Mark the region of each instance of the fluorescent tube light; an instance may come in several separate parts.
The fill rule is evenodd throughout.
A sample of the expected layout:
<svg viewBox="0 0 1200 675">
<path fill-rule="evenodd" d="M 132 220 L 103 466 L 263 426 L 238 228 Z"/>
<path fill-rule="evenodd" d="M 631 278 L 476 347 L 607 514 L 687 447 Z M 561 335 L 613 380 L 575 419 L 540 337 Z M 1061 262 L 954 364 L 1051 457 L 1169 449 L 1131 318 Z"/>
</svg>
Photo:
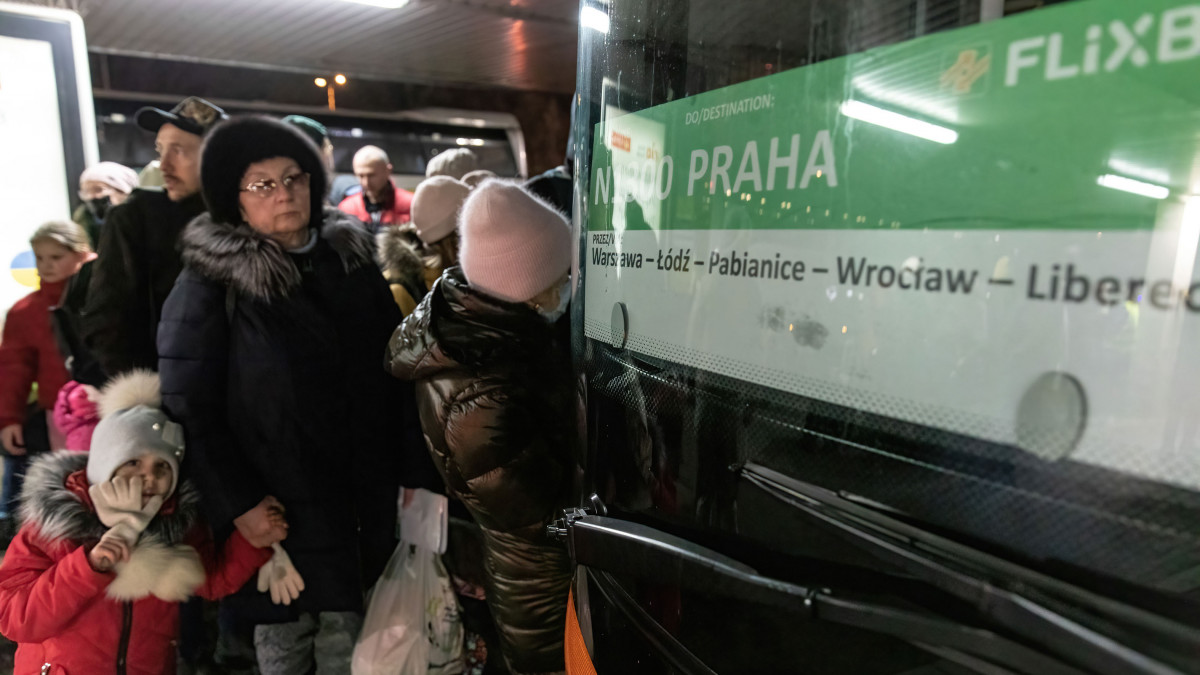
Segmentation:
<svg viewBox="0 0 1200 675">
<path fill-rule="evenodd" d="M 848 117 L 893 130 L 942 144 L 951 144 L 957 141 L 958 133 L 950 129 L 926 122 L 855 100 L 848 100 L 841 105 L 841 112 Z"/>
<path fill-rule="evenodd" d="M 585 27 L 591 28 L 606 35 L 609 31 L 610 25 L 610 18 L 608 14 L 594 7 L 584 7 L 581 12 L 580 19 L 581 25 Z"/>
<path fill-rule="evenodd" d="M 397 9 L 403 7 L 409 3 L 409 0 L 343 0 L 343 1 L 383 8 L 388 9 Z"/>
<path fill-rule="evenodd" d="M 1155 199 L 1165 199 L 1169 194 L 1169 189 L 1166 187 L 1131 179 L 1111 174 L 1107 174 L 1099 177 L 1096 182 L 1101 186 L 1130 193 Z"/>
</svg>

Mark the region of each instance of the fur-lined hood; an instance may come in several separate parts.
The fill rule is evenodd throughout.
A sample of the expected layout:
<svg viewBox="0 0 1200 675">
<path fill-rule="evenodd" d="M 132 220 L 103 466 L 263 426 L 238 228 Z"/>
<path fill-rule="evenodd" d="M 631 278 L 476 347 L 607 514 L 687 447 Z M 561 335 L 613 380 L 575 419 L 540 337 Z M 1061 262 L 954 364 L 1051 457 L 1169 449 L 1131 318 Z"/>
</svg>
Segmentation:
<svg viewBox="0 0 1200 675">
<path fill-rule="evenodd" d="M 118 600 L 133 600 L 152 595 L 170 603 L 185 600 L 204 580 L 204 571 L 196 551 L 184 543 L 186 536 L 199 524 L 200 496 L 188 482 L 181 482 L 176 494 L 151 521 L 138 540 L 129 560 L 116 566 L 116 577 L 106 590 L 108 597 Z M 86 468 L 88 453 L 59 451 L 34 458 L 26 474 L 20 510 L 21 523 L 33 526 L 37 538 L 48 543 L 62 542 L 93 543 L 99 540 L 107 530 L 83 496 L 68 486 L 68 478 Z"/>
<path fill-rule="evenodd" d="M 27 470 L 21 499 L 20 516 L 22 523 L 32 524 L 38 531 L 41 538 L 51 541 L 67 540 L 82 542 L 97 542 L 107 529 L 80 496 L 66 486 L 67 479 L 71 474 L 86 469 L 88 453 L 58 451 L 36 457 Z M 200 498 L 197 492 L 187 481 L 180 483 L 177 493 L 167 504 L 175 503 L 168 513 L 160 512 L 150 523 L 142 538 L 151 537 L 167 545 L 180 544 L 200 520 Z"/>
<path fill-rule="evenodd" d="M 193 220 L 184 231 L 182 238 L 182 257 L 185 264 L 202 276 L 232 287 L 239 294 L 267 301 L 288 296 L 301 282 L 300 272 L 281 246 L 243 223 L 235 225 L 215 221 L 207 212 Z M 338 254 L 347 272 L 373 263 L 374 245 L 371 236 L 356 218 L 327 207 L 322 213 L 319 234 Z"/>
<path fill-rule="evenodd" d="M 405 226 L 386 226 L 376 235 L 377 251 L 377 260 L 385 275 L 391 282 L 409 278 L 424 279 L 424 263 L 414 247 L 413 242 L 416 237 L 415 231 Z"/>
</svg>

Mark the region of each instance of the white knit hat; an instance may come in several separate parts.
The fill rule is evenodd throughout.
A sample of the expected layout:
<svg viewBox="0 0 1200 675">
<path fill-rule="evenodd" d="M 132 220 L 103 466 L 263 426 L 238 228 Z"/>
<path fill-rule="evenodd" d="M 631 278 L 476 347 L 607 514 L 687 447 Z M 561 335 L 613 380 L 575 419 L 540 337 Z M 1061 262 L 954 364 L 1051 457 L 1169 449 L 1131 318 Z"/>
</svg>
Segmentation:
<svg viewBox="0 0 1200 675">
<path fill-rule="evenodd" d="M 573 242 L 569 226 L 561 213 L 517 184 L 501 180 L 489 180 L 474 189 L 461 210 L 459 224 L 461 242 L 460 263 L 468 283 L 477 290 L 496 298 L 510 302 L 525 302 L 552 286 L 570 269 Z"/>
<path fill-rule="evenodd" d="M 179 466 L 184 454 L 183 428 L 170 420 L 161 409 L 160 381 L 157 374 L 147 370 L 132 370 L 115 378 L 102 390 L 98 406 L 101 419 L 94 431 L 87 463 L 88 483 L 94 485 L 108 481 L 125 462 L 151 452 L 166 460 L 173 470 L 170 489 L 164 498 L 174 493 L 179 480 Z"/>
<path fill-rule="evenodd" d="M 487 179 L 499 177 L 496 173 L 486 169 L 477 169 L 466 174 L 462 177 L 461 181 L 473 189 Z"/>
<path fill-rule="evenodd" d="M 123 193 L 129 193 L 138 186 L 138 175 L 131 169 L 115 162 L 105 161 L 91 166 L 84 170 L 80 177 L 80 183 L 91 181 L 102 183 L 111 187 Z"/>
<path fill-rule="evenodd" d="M 427 244 L 436 243 L 454 232 L 457 222 L 458 212 L 470 193 L 470 188 L 466 184 L 448 176 L 436 176 L 425 180 L 418 185 L 411 204 L 411 214 L 412 222 L 421 240 Z"/>
<path fill-rule="evenodd" d="M 441 175 L 446 175 L 460 181 L 463 176 L 477 168 L 477 156 L 470 150 L 463 148 L 455 148 L 441 152 L 429 160 L 426 171 L 426 176 L 431 177 Z"/>
</svg>

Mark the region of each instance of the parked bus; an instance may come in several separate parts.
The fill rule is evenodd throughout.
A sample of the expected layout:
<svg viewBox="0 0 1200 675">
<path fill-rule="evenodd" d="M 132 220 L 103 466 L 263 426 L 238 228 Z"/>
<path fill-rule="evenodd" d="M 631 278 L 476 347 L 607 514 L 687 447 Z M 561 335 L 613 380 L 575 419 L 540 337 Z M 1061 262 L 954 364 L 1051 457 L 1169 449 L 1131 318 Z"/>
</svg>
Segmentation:
<svg viewBox="0 0 1200 675">
<path fill-rule="evenodd" d="M 515 116 L 508 113 L 432 108 L 396 112 L 392 114 L 256 103 L 215 99 L 214 103 L 230 114 L 305 115 L 327 126 L 334 149 L 335 174 L 331 183 L 331 194 L 334 199 L 353 192 L 358 184 L 353 177 L 352 158 L 357 149 L 366 145 L 376 145 L 388 153 L 397 186 L 411 190 L 425 177 L 426 163 L 435 155 L 448 149 L 466 147 L 477 155 L 480 167 L 506 177 L 525 178 L 528 173 L 524 135 Z M 134 112 L 145 105 L 169 106 L 178 101 L 176 97 L 102 90 L 96 92 L 101 158 L 140 169 L 156 158 L 152 140 L 134 124 Z"/>
<path fill-rule="evenodd" d="M 999 3 L 951 0 L 776 3 L 584 0 L 581 19 L 574 208 L 578 245 L 573 308 L 575 359 L 586 393 L 585 479 L 579 505 L 548 530 L 568 543 L 577 567 L 567 636 L 569 671 L 611 673 L 1200 673 L 1200 354 L 1200 279 L 1196 265 L 1200 220 L 1200 102 L 1200 8 L 1183 0 L 1078 0 L 999 18 Z"/>
</svg>

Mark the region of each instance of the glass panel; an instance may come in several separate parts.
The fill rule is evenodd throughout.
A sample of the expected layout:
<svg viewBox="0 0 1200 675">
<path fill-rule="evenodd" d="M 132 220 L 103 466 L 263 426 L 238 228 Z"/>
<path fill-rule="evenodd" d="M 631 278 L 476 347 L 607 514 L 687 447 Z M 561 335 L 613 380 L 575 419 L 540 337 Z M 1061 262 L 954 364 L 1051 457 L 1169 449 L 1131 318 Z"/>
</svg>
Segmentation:
<svg viewBox="0 0 1200 675">
<path fill-rule="evenodd" d="M 577 361 L 588 382 L 589 485 L 618 512 L 693 537 L 715 537 L 736 558 L 749 538 L 771 546 L 757 561 L 768 565 L 786 554 L 870 568 L 872 563 L 838 545 L 793 546 L 808 533 L 747 497 L 738 475 L 747 463 L 763 465 L 896 518 L 1093 591 L 1193 623 L 1200 578 L 1200 353 L 1185 347 L 1200 338 L 1200 277 L 1194 268 L 1200 229 L 1200 110 L 1194 95 L 1200 56 L 1200 9 L 1179 0 L 1078 0 L 981 24 L 979 1 L 879 0 L 726 3 L 703 0 L 612 1 L 584 4 L 575 136 L 580 272 L 575 307 Z"/>
</svg>

